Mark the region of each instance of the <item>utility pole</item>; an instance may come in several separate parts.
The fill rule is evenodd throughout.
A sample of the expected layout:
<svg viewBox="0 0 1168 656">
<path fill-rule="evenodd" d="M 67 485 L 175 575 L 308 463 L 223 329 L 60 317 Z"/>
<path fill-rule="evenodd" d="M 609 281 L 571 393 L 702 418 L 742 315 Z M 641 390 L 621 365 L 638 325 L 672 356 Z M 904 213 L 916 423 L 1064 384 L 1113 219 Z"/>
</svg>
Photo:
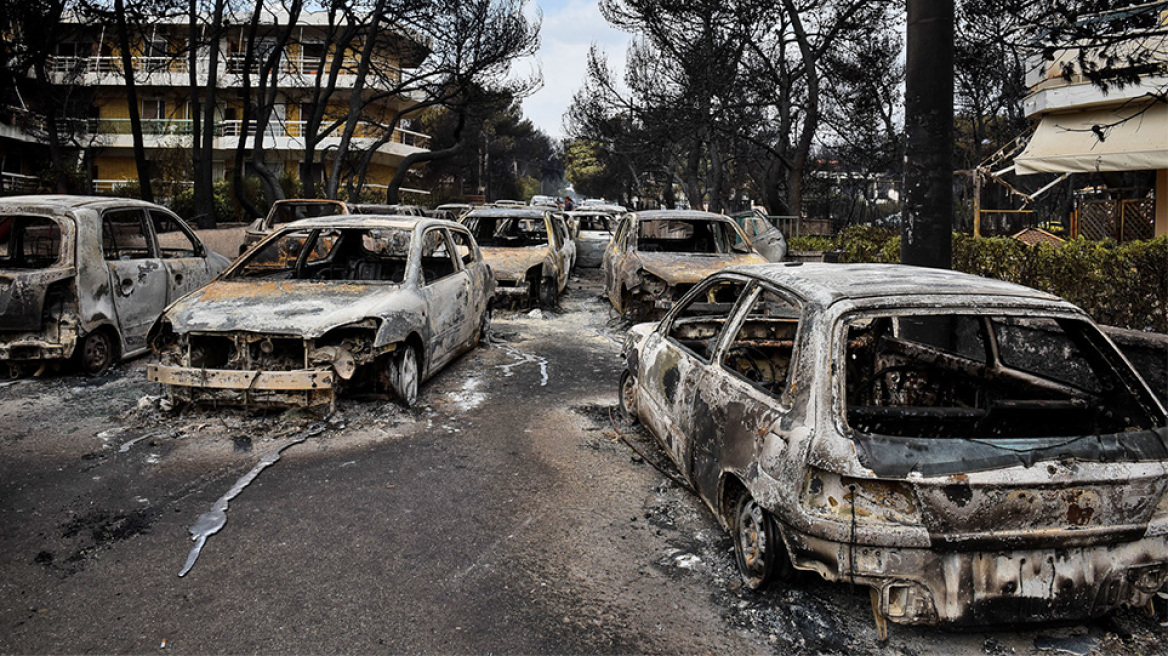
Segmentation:
<svg viewBox="0 0 1168 656">
<path fill-rule="evenodd" d="M 905 202 L 902 226 L 901 259 L 904 264 L 946 269 L 952 266 L 953 194 L 952 190 L 954 38 L 954 0 L 907 0 L 906 147 L 904 178 Z"/>
</svg>

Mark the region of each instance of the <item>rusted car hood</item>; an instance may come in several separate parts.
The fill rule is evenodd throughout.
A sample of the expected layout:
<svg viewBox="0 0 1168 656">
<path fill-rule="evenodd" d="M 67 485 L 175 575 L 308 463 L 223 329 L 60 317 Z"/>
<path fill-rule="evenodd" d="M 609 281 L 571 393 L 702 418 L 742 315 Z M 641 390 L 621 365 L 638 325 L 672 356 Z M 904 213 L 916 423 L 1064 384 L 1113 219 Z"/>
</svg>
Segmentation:
<svg viewBox="0 0 1168 656">
<path fill-rule="evenodd" d="M 326 284 L 306 281 L 244 282 L 217 281 L 179 300 L 164 314 L 178 334 L 199 331 L 223 332 L 242 331 L 315 337 L 335 327 L 364 319 L 387 305 L 391 297 L 401 289 L 401 285 L 385 284 L 347 284 L 332 282 Z"/>
<path fill-rule="evenodd" d="M 639 252 L 638 255 L 645 270 L 659 277 L 671 285 L 682 283 L 694 283 L 726 267 L 738 265 L 766 263 L 766 259 L 756 253 L 720 255 L 704 255 L 669 253 L 653 253 Z"/>
<path fill-rule="evenodd" d="M 491 267 L 494 272 L 496 279 L 522 279 L 531 267 L 541 264 L 549 254 L 549 246 L 541 246 L 537 247 L 515 248 L 481 248 L 484 259 Z"/>
</svg>

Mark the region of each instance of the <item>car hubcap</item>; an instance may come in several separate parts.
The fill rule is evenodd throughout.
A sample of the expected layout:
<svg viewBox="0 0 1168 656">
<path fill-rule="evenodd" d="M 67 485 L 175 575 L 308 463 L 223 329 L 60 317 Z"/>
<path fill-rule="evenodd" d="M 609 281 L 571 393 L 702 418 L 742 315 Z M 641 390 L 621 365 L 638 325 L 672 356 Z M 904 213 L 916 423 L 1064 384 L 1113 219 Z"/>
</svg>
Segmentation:
<svg viewBox="0 0 1168 656">
<path fill-rule="evenodd" d="M 84 348 L 84 362 L 87 370 L 95 373 L 100 372 L 104 368 L 109 356 L 109 345 L 106 339 L 100 335 L 92 335 L 86 341 Z"/>
<path fill-rule="evenodd" d="M 738 519 L 739 523 L 738 538 L 745 574 L 750 584 L 757 585 L 765 575 L 767 552 L 766 554 L 767 538 L 765 520 L 762 508 L 752 499 L 744 503 Z"/>
</svg>

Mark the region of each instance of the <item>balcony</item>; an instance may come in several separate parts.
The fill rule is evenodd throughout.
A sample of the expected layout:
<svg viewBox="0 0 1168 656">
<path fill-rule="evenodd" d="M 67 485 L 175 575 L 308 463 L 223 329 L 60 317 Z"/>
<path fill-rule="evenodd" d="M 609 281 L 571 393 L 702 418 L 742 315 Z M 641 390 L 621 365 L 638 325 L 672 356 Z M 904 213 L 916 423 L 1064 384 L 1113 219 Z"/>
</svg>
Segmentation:
<svg viewBox="0 0 1168 656">
<path fill-rule="evenodd" d="M 167 147 L 179 144 L 167 141 L 166 137 L 191 137 L 194 122 L 189 119 L 141 119 L 142 131 L 147 140 L 147 147 Z M 268 148 L 275 150 L 303 151 L 306 121 L 277 121 L 269 124 L 264 133 Z M 131 120 L 122 118 L 89 119 L 87 124 L 89 134 L 104 145 L 118 147 L 130 147 L 132 143 Z M 403 128 L 394 129 L 389 140 L 378 149 L 388 155 L 404 156 L 428 148 L 431 136 Z M 224 120 L 216 123 L 214 133 L 217 139 L 216 148 L 234 148 L 240 137 L 253 137 L 256 132 L 254 123 L 246 127 L 242 120 Z M 375 123 L 360 122 L 354 133 L 355 147 L 368 146 L 385 136 L 386 128 Z M 317 146 L 323 148 L 338 143 L 341 134 L 335 130 Z"/>
<path fill-rule="evenodd" d="M 1107 47 L 1105 52 L 1101 47 L 1070 46 L 1056 52 L 1052 61 L 1046 61 L 1040 56 L 1030 58 L 1026 80 L 1030 93 L 1024 101 L 1024 112 L 1030 117 L 1066 110 L 1090 109 L 1117 105 L 1148 98 L 1150 93 L 1168 88 L 1168 35 L 1138 36 Z M 1102 70 L 1108 61 L 1114 62 L 1111 77 L 1136 72 L 1140 78 L 1139 84 L 1116 85 L 1112 84 L 1105 90 L 1085 76 L 1080 69 L 1079 55 Z M 1124 68 L 1127 56 L 1142 55 L 1143 59 L 1137 67 Z"/>
<path fill-rule="evenodd" d="M 121 57 L 107 56 L 79 57 L 57 56 L 49 59 L 48 69 L 55 83 L 62 84 L 74 83 L 93 85 L 122 85 L 124 68 Z M 131 63 L 138 83 L 162 86 L 189 86 L 189 59 L 182 55 L 156 57 L 131 57 Z M 314 86 L 318 68 L 327 75 L 335 61 L 331 58 L 295 57 L 282 57 L 279 66 L 278 87 L 297 88 Z M 220 58 L 217 67 L 218 87 L 237 88 L 247 66 L 244 55 L 228 55 Z M 350 88 L 355 82 L 357 64 L 356 60 L 345 60 L 336 81 L 339 88 Z M 366 81 L 371 88 L 384 89 L 401 82 L 402 72 L 398 67 L 388 67 L 388 76 Z M 205 83 L 210 69 L 210 60 L 206 56 L 196 59 L 196 74 L 201 84 Z M 259 75 L 259 61 L 253 61 L 250 69 L 251 75 Z"/>
</svg>

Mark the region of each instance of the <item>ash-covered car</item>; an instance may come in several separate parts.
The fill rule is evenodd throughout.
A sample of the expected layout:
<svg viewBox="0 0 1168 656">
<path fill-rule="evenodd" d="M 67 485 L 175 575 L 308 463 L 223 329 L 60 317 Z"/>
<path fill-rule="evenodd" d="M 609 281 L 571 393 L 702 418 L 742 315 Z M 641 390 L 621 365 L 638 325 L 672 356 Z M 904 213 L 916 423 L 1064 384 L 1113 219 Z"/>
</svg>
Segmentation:
<svg viewBox="0 0 1168 656">
<path fill-rule="evenodd" d="M 886 621 L 909 624 L 1000 624 L 1097 616 L 1122 605 L 1145 606 L 1168 578 L 1168 419 L 1163 407 L 1116 347 L 1082 311 L 1057 297 L 1019 286 L 957 273 L 894 265 L 772 264 L 733 268 L 710 277 L 689 293 L 660 323 L 634 325 L 623 348 L 627 364 L 620 386 L 620 404 L 648 428 L 733 538 L 741 575 L 752 589 L 808 569 L 829 580 L 869 586 L 878 630 L 886 636 Z"/>
<path fill-rule="evenodd" d="M 602 264 L 604 252 L 612 238 L 617 224 L 617 218 L 607 212 L 595 211 L 575 211 L 564 213 L 574 234 L 577 257 L 577 266 L 584 268 L 599 268 Z"/>
<path fill-rule="evenodd" d="M 785 260 L 788 248 L 784 234 L 771 221 L 767 215 L 759 207 L 749 212 L 731 215 L 745 234 L 747 235 L 755 249 L 770 262 L 780 262 Z"/>
<path fill-rule="evenodd" d="M 469 232 L 458 223 L 418 217 L 364 217 L 352 215 L 302 220 L 282 227 L 239 260 L 210 285 L 170 306 L 151 331 L 150 342 L 159 362 L 148 367 L 148 380 L 166 385 L 176 400 L 251 405 L 332 405 L 339 389 L 392 392 L 406 407 L 416 402 L 419 383 L 479 342 L 489 330 L 494 289 L 492 276 Z"/>
<path fill-rule="evenodd" d="M 506 208 L 475 209 L 460 219 L 474 236 L 494 274 L 500 299 L 506 299 L 510 305 L 524 307 L 538 303 L 545 308 L 553 308 L 559 295 L 567 285 L 576 257 L 576 249 L 566 222 L 562 214 L 538 208 Z"/>
<path fill-rule="evenodd" d="M 12 376 L 74 358 L 85 375 L 102 375 L 116 362 L 145 352 L 148 328 L 170 302 L 208 282 L 228 265 L 228 258 L 208 250 L 188 225 L 166 208 L 136 200 L 106 197 L 66 196 L 19 196 L 0 199 L 0 360 Z"/>
<path fill-rule="evenodd" d="M 615 308 L 630 320 L 641 321 L 658 318 L 696 283 L 708 275 L 729 266 L 767 262 L 765 258 L 756 252 L 733 220 L 723 215 L 697 211 L 677 210 L 656 210 L 628 214 L 619 223 L 615 234 L 604 254 L 602 266 L 605 276 L 605 292 Z"/>
<path fill-rule="evenodd" d="M 245 229 L 243 242 L 240 246 L 240 254 L 274 231 L 279 226 L 302 219 L 329 216 L 349 214 L 350 210 L 345 202 L 325 199 L 286 199 L 274 201 L 265 217 L 256 219 Z"/>
</svg>

